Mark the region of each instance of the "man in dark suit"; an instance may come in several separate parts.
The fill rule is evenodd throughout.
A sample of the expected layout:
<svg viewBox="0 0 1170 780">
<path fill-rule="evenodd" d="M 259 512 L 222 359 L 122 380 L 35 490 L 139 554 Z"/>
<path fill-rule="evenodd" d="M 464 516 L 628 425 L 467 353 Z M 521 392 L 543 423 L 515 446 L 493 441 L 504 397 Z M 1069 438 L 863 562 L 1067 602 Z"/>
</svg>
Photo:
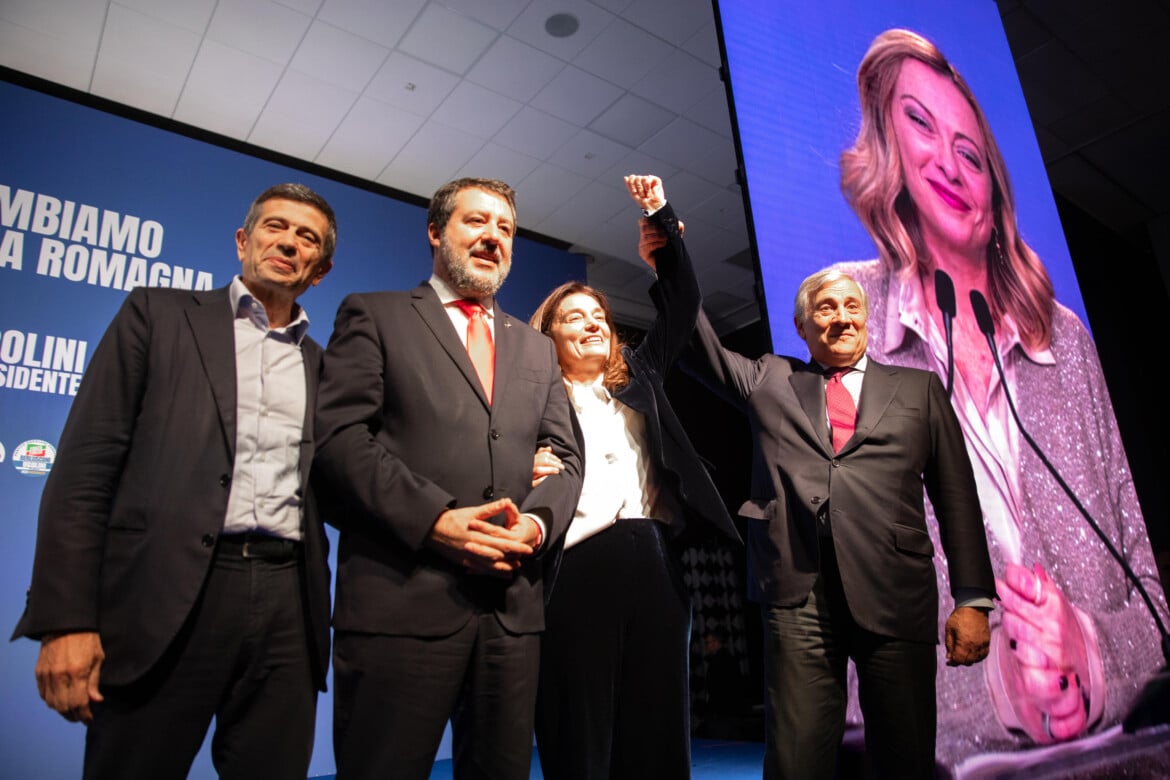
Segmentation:
<svg viewBox="0 0 1170 780">
<path fill-rule="evenodd" d="M 96 349 L 60 439 L 59 456 L 43 492 L 31 589 L 25 612 L 14 633 L 42 641 L 35 677 L 45 702 L 69 720 L 87 723 L 85 777 L 184 778 L 214 717 L 212 757 L 221 778 L 304 778 L 312 751 L 317 689 L 324 689 L 328 652 L 329 577 L 326 539 L 306 486 L 313 448 L 312 421 L 322 349 L 305 335 L 309 320 L 295 299 L 329 272 L 337 234 L 333 211 L 324 199 L 301 184 L 270 187 L 255 200 L 235 238 L 243 272 L 227 287 L 207 292 L 138 288 L 131 292 Z"/>
<path fill-rule="evenodd" d="M 315 465 L 329 493 L 328 520 L 340 529 L 334 628 L 334 743 L 339 780 L 358 777 L 428 778 L 447 720 L 452 719 L 455 777 L 528 778 L 531 759 L 540 631 L 544 628 L 541 552 L 553 547 L 571 520 L 581 485 L 582 461 L 552 342 L 496 307 L 494 296 L 508 273 L 516 225 L 513 190 L 502 181 L 460 178 L 436 191 L 427 216 L 433 268 L 429 281 L 409 291 L 349 295 L 341 304 L 326 354 L 318 410 L 319 451 Z M 533 453 L 547 445 L 566 464 L 563 472 L 532 488 Z M 495 351 L 482 365 L 472 360 L 483 346 Z"/>
<path fill-rule="evenodd" d="M 956 605 L 944 629 L 949 664 L 969 665 L 987 657 L 990 633 L 987 612 L 993 605 L 994 583 L 974 479 L 961 431 L 940 380 L 933 372 L 881 365 L 866 357 L 868 304 L 863 290 L 847 275 L 821 271 L 803 280 L 796 297 L 793 320 L 811 355 L 811 362 L 770 354 L 754 361 L 723 348 L 705 316 L 700 316 L 691 353 L 683 361 L 712 387 L 750 416 L 753 444 L 752 498 L 739 511 L 748 521 L 749 595 L 761 604 L 765 639 L 766 723 L 765 778 L 832 778 L 845 723 L 847 661 L 854 660 L 859 678 L 868 758 L 879 777 L 934 777 L 935 690 L 938 599 L 932 544 L 925 522 L 923 488 L 934 505 Z M 642 251 L 685 253 L 677 221 L 654 214 L 660 235 Z M 848 399 L 829 402 L 827 369 L 836 369 Z"/>
</svg>

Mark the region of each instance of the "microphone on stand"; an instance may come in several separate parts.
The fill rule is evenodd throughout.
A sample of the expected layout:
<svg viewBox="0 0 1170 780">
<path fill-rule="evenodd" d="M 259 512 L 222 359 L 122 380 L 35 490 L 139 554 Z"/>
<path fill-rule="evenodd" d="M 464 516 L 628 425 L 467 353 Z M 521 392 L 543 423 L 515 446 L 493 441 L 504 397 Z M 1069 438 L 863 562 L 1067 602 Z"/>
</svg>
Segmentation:
<svg viewBox="0 0 1170 780">
<path fill-rule="evenodd" d="M 954 363 L 953 340 L 953 322 L 957 310 L 954 284 L 948 274 L 940 269 L 936 269 L 934 274 L 936 301 L 937 305 L 943 316 L 947 353 L 947 365 L 946 388 L 947 396 L 951 397 L 953 382 Z"/>
<path fill-rule="evenodd" d="M 986 298 L 977 290 L 970 290 L 970 300 L 979 329 L 986 337 L 1012 415 L 1023 437 L 1120 566 L 1127 578 L 1143 599 L 1154 621 L 1161 638 L 1161 648 L 1166 665 L 1148 681 L 1123 721 L 1123 730 L 1128 734 L 1149 726 L 1170 722 L 1170 636 L 1143 584 L 1124 558 L 1023 426 L 1010 393 L 994 338 L 994 324 Z"/>
</svg>

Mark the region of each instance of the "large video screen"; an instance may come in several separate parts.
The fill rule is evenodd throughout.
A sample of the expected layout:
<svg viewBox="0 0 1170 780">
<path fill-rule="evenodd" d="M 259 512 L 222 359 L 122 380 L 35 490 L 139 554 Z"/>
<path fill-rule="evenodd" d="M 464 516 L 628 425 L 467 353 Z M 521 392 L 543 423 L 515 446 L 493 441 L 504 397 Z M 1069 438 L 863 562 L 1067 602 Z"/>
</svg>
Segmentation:
<svg viewBox="0 0 1170 780">
<path fill-rule="evenodd" d="M 991 612 L 993 661 L 966 668 L 949 668 L 940 657 L 938 680 L 938 762 L 958 775 L 990 766 L 1061 760 L 1061 753 L 1117 739 L 1119 724 L 1162 659 L 1152 611 L 1123 572 L 1131 567 L 1164 621 L 1164 597 L 1065 240 L 996 3 L 991 0 L 783 3 L 766 0 L 724 0 L 715 4 L 766 314 L 775 351 L 807 359 L 808 350 L 793 326 L 793 299 L 802 278 L 830 266 L 850 273 L 869 294 L 869 357 L 879 362 L 934 370 L 946 380 L 974 467 L 1000 598 L 1019 587 L 1018 599 L 1005 599 Z M 944 557 L 935 552 L 942 606 L 939 628 L 953 607 Z M 977 317 L 971 289 L 987 303 L 988 323 Z M 1031 586 L 1044 581 L 1044 607 L 1031 603 Z M 1092 528 L 1095 523 L 1124 559 L 1118 562 Z M 929 519 L 936 550 L 941 550 L 933 510 Z M 854 694 L 849 719 L 862 722 Z M 1019 621 L 1033 627 L 1030 636 L 1020 635 Z"/>
</svg>

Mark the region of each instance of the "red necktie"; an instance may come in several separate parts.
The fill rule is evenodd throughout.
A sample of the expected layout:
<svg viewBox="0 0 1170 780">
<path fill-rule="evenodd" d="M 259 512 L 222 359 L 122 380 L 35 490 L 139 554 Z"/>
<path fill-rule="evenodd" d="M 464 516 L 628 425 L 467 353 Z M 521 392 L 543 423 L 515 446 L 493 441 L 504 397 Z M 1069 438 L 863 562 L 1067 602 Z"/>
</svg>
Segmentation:
<svg viewBox="0 0 1170 780">
<path fill-rule="evenodd" d="M 492 399 L 494 375 L 494 346 L 490 329 L 486 320 L 485 308 L 475 300 L 461 299 L 453 302 L 468 318 L 466 347 L 490 404 Z"/>
<path fill-rule="evenodd" d="M 856 407 L 850 392 L 844 386 L 842 380 L 843 375 L 853 369 L 846 367 L 844 368 L 831 368 L 827 370 L 826 395 L 827 408 L 831 429 L 834 452 L 839 452 L 855 431 Z"/>
</svg>

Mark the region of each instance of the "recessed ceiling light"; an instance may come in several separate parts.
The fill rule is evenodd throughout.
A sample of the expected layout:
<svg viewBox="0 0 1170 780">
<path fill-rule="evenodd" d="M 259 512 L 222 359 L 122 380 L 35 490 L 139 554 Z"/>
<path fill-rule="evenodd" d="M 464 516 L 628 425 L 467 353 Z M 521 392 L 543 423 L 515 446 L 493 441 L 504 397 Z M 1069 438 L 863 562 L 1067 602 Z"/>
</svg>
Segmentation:
<svg viewBox="0 0 1170 780">
<path fill-rule="evenodd" d="M 560 38 L 564 38 L 569 37 L 576 33 L 579 28 L 579 21 L 576 16 L 570 13 L 557 13 L 548 17 L 545 23 L 545 29 L 547 33 L 553 37 Z"/>
</svg>

